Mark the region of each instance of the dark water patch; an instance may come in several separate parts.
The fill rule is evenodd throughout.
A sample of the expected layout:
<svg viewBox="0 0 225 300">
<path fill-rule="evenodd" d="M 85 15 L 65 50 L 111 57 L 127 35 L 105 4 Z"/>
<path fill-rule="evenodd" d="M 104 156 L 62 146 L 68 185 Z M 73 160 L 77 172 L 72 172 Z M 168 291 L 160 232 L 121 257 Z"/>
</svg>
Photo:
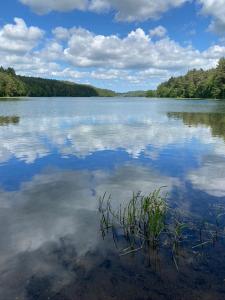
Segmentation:
<svg viewBox="0 0 225 300">
<path fill-rule="evenodd" d="M 214 268 L 208 268 L 210 261 L 203 258 L 199 259 L 198 262 L 185 262 L 180 272 L 178 273 L 166 256 L 161 255 L 161 259 L 151 265 L 140 256 L 131 256 L 120 259 L 112 252 L 107 252 L 107 259 L 98 252 L 88 254 L 77 262 L 70 262 L 74 268 L 68 283 L 57 290 L 54 286 L 60 286 L 56 279 L 48 275 L 41 276 L 41 275 L 31 277 L 28 282 L 26 289 L 26 299 L 52 299 L 56 300 L 63 299 L 152 299 L 216 299 L 220 300 L 224 299 L 225 291 L 223 276 L 219 277 L 215 274 L 219 271 L 224 272 L 219 264 L 214 260 Z M 91 262 L 90 266 L 87 262 Z"/>
</svg>

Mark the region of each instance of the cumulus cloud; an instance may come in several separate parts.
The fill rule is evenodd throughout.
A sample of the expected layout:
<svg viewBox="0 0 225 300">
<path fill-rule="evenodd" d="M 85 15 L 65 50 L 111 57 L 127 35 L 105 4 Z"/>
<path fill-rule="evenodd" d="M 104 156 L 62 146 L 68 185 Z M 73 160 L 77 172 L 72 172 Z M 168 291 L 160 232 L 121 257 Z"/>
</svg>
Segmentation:
<svg viewBox="0 0 225 300">
<path fill-rule="evenodd" d="M 55 41 L 51 41 L 47 43 L 40 51 L 36 52 L 36 55 L 38 55 L 38 57 L 44 59 L 42 60 L 55 61 L 60 60 L 63 54 L 63 46 Z"/>
<path fill-rule="evenodd" d="M 115 18 L 120 21 L 143 21 L 149 19 L 155 19 L 159 18 L 162 14 L 172 8 L 175 8 L 180 6 L 190 0 L 160 0 L 156 1 L 142 0 L 137 1 L 135 0 L 125 0 L 121 1 L 115 0 L 63 0 L 65 1 L 57 0 L 20 0 L 20 2 L 30 7 L 34 11 L 40 14 L 44 14 L 53 11 L 68 11 L 77 9 L 80 10 L 89 10 L 98 12 L 102 12 L 110 10 L 116 11 L 116 15 Z"/>
<path fill-rule="evenodd" d="M 0 51 L 5 51 L 8 53 L 18 53 L 25 54 L 36 46 L 38 42 L 42 37 L 44 33 L 42 30 L 37 27 L 27 27 L 27 26 L 23 19 L 18 18 L 14 18 L 14 20 L 15 24 L 8 24 L 1 28 L 0 29 Z"/>
<path fill-rule="evenodd" d="M 91 9 L 99 11 L 112 8 L 116 11 L 116 19 L 120 21 L 143 21 L 149 19 L 155 19 L 159 18 L 162 14 L 172 8 L 178 7 L 188 1 L 186 0 L 160 0 L 156 1 L 142 0 L 137 1 L 135 0 L 125 0 L 121 1 L 115 0 L 92 0 L 90 7 Z"/>
<path fill-rule="evenodd" d="M 137 21 L 144 21 L 150 19 L 157 19 L 161 17 L 163 13 L 164 13 L 171 9 L 179 7 L 186 3 L 190 2 L 191 0 L 159 0 L 155 1 L 145 0 L 125 0 L 121 1 L 117 0 L 63 0 L 65 1 L 57 0 L 20 0 L 20 2 L 30 7 L 34 11 L 39 14 L 45 14 L 54 11 L 64 12 L 77 9 L 80 10 L 99 12 L 107 12 L 111 10 L 115 12 L 115 19 L 119 21 L 126 21 L 130 22 Z M 201 6 L 199 7 L 204 15 L 212 16 L 212 20 L 209 29 L 220 34 L 225 32 L 225 4 L 224 0 L 194 0 L 194 2 Z"/>
<path fill-rule="evenodd" d="M 164 27 L 162 26 L 159 26 L 155 27 L 156 28 L 150 30 L 149 32 L 149 36 L 152 37 L 159 37 L 161 38 L 165 36 L 167 32 L 167 29 Z"/>
<path fill-rule="evenodd" d="M 198 0 L 199 2 L 202 6 L 202 13 L 206 15 L 211 16 L 213 19 L 210 25 L 209 26 L 209 30 L 213 31 L 217 33 L 222 34 L 225 32 L 225 1 L 223 0 Z"/>
<path fill-rule="evenodd" d="M 44 14 L 48 13 L 52 11 L 58 11 L 63 12 L 78 9 L 78 10 L 82 10 L 86 8 L 88 3 L 88 0 L 39 0 L 20 0 L 20 2 L 30 7 L 31 9 L 39 14 Z"/>
<path fill-rule="evenodd" d="M 202 52 L 190 46 L 184 47 L 168 37 L 164 37 L 166 31 L 162 26 L 154 29 L 148 34 L 140 28 L 130 32 L 126 37 L 122 38 L 115 35 L 103 36 L 105 35 L 96 35 L 89 31 L 82 28 L 75 28 L 66 33 L 69 35 L 68 46 L 64 51 L 65 59 L 77 67 L 104 67 L 122 69 L 147 69 L 152 68 L 159 69 L 186 70 L 192 68 L 208 68 L 216 65 L 218 58 L 225 54 L 225 47 L 217 45 Z M 156 35 L 163 38 L 153 42 L 150 37 Z M 214 52 L 215 48 L 218 51 Z"/>
<path fill-rule="evenodd" d="M 49 41 L 43 40 L 44 31 L 37 27 L 32 26 L 28 27 L 24 20 L 19 18 L 14 18 L 15 24 L 7 24 L 0 29 L 0 65 L 4 67 L 14 67 L 19 74 L 26 75 L 30 75 L 37 76 L 41 75 L 50 76 L 53 71 L 59 71 L 59 65 L 56 61 L 61 57 L 63 53 L 63 49 L 61 45 L 54 40 Z M 39 50 L 36 49 L 40 41 L 44 41 L 42 48 Z"/>
<path fill-rule="evenodd" d="M 115 19 L 118 21 L 126 21 L 130 22 L 137 21 L 144 21 L 150 19 L 157 19 L 161 17 L 163 13 L 164 13 L 171 9 L 179 7 L 186 3 L 191 2 L 191 0 L 162 0 L 155 1 L 143 0 L 135 1 L 137 0 L 125 0 L 121 1 L 115 0 L 63 0 L 65 1 L 57 0 L 19 0 L 24 4 L 30 7 L 34 11 L 39 14 L 45 14 L 54 11 L 64 12 L 77 9 L 80 10 L 97 12 L 99 13 L 111 11 L 111 10 L 115 12 Z M 203 15 L 209 16 L 213 17 L 209 26 L 209 30 L 222 35 L 225 31 L 225 4 L 224 0 L 192 0 L 194 2 L 198 4 Z"/>
<path fill-rule="evenodd" d="M 69 39 L 70 35 L 70 30 L 69 30 L 65 28 L 60 26 L 61 27 L 56 27 L 56 28 L 52 30 L 53 35 L 54 35 L 57 40 L 65 40 Z"/>
<path fill-rule="evenodd" d="M 111 84 L 115 86 L 118 81 L 122 82 L 126 85 L 135 86 L 136 89 L 150 88 L 154 88 L 161 82 L 166 80 L 171 76 L 180 75 L 193 68 L 201 68 L 205 69 L 215 67 L 219 58 L 225 55 L 225 46 L 219 44 L 212 46 L 204 51 L 200 51 L 191 46 L 183 46 L 179 43 L 173 40 L 167 35 L 166 28 L 159 26 L 146 32 L 141 28 L 137 28 L 123 37 L 116 35 L 98 35 L 83 28 L 78 28 L 74 27 L 70 28 L 57 27 L 52 30 L 52 37 L 47 39 L 42 39 L 44 32 L 40 29 L 32 26 L 28 27 L 22 19 L 15 18 L 15 24 L 8 24 L 0 29 L 0 65 L 7 67 L 14 67 L 17 72 L 22 75 L 36 76 L 40 76 L 75 81 L 79 81 L 81 77 L 83 82 L 88 81 L 95 85 L 107 84 L 109 88 L 115 89 Z M 41 38 L 42 40 L 40 46 L 36 47 Z"/>
</svg>

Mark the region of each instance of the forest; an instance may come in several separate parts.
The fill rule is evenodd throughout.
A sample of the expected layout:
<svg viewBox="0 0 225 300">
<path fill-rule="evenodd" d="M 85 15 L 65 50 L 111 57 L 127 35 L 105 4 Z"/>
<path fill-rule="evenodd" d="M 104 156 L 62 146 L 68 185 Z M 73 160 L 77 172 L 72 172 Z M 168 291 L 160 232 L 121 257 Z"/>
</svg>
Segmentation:
<svg viewBox="0 0 225 300">
<path fill-rule="evenodd" d="M 110 90 L 97 88 L 90 85 L 78 84 L 72 82 L 32 77 L 20 76 L 16 74 L 13 68 L 3 69 L 5 68 L 0 67 L 0 97 L 16 97 L 20 96 L 41 97 L 56 97 L 60 96 L 65 97 L 90 97 L 94 96 L 107 97 L 121 96 L 134 97 L 157 97 L 180 98 L 202 98 L 225 99 L 225 58 L 221 58 L 218 63 L 217 67 L 212 69 L 206 70 L 201 69 L 196 71 L 196 69 L 189 71 L 186 75 L 177 77 L 172 77 L 167 81 L 158 86 L 157 90 L 141 91 L 134 91 L 126 93 L 117 93 Z"/>
<path fill-rule="evenodd" d="M 101 96 L 110 97 L 115 95 L 115 93 L 109 90 L 96 88 L 90 85 L 76 84 L 71 82 L 55 80 L 51 79 L 46 79 L 33 77 L 29 77 L 16 75 L 15 71 L 11 68 L 5 69 L 0 66 L 0 97 L 17 97 L 21 96 L 36 97 L 61 97 L 84 97 Z"/>
<path fill-rule="evenodd" d="M 148 91 L 146 96 L 153 97 L 160 97 L 183 98 L 204 98 L 221 99 L 225 99 L 225 58 L 221 58 L 218 63 L 217 67 L 215 68 L 204 71 L 203 69 L 197 70 L 195 69 L 188 72 L 185 76 L 176 77 L 171 77 L 167 82 L 161 83 L 158 87 L 156 91 Z"/>
</svg>

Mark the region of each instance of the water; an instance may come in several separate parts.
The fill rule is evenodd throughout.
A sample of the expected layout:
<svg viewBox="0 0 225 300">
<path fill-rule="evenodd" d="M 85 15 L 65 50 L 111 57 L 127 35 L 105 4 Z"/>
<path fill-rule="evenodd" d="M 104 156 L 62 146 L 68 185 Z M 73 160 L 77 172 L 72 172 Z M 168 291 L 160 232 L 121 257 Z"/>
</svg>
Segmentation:
<svg viewBox="0 0 225 300">
<path fill-rule="evenodd" d="M 120 257 L 110 237 L 103 240 L 99 230 L 98 199 L 104 192 L 112 193 L 113 205 L 117 206 L 130 198 L 133 192 L 141 191 L 146 194 L 159 187 L 165 186 L 168 193 L 170 206 L 202 220 L 213 221 L 214 206 L 224 204 L 225 198 L 225 102 L 212 100 L 181 100 L 125 98 L 55 98 L 36 98 L 20 100 L 0 101 L 0 296 L 2 300 L 16 300 L 127 299 L 218 299 L 225 299 L 225 271 L 224 267 L 225 247 L 222 236 L 214 247 L 205 247 L 202 252 L 194 251 L 184 252 L 180 259 L 178 272 L 170 255 L 162 250 L 149 262 L 145 255 L 139 254 Z"/>
</svg>

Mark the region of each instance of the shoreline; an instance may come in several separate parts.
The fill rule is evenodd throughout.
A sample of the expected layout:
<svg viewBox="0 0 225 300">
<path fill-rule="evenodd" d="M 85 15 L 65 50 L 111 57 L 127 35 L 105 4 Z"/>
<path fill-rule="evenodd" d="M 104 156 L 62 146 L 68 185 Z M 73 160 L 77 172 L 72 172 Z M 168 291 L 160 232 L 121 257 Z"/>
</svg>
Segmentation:
<svg viewBox="0 0 225 300">
<path fill-rule="evenodd" d="M 1 95 L 0 99 L 12 99 L 25 98 L 31 98 L 27 96 L 15 96 L 11 97 L 7 96 L 3 96 L 3 98 Z"/>
<path fill-rule="evenodd" d="M 30 99 L 41 98 L 91 98 L 115 98 L 136 98 L 155 99 L 166 99 L 171 100 L 169 99 L 176 100 L 205 100 L 224 101 L 225 99 L 206 98 L 191 98 L 171 97 L 155 97 L 137 96 L 123 96 L 118 95 L 114 96 L 0 96 L 0 100 L 4 100 L 4 99 L 8 100 L 12 99 L 27 99 L 32 98 Z"/>
</svg>

